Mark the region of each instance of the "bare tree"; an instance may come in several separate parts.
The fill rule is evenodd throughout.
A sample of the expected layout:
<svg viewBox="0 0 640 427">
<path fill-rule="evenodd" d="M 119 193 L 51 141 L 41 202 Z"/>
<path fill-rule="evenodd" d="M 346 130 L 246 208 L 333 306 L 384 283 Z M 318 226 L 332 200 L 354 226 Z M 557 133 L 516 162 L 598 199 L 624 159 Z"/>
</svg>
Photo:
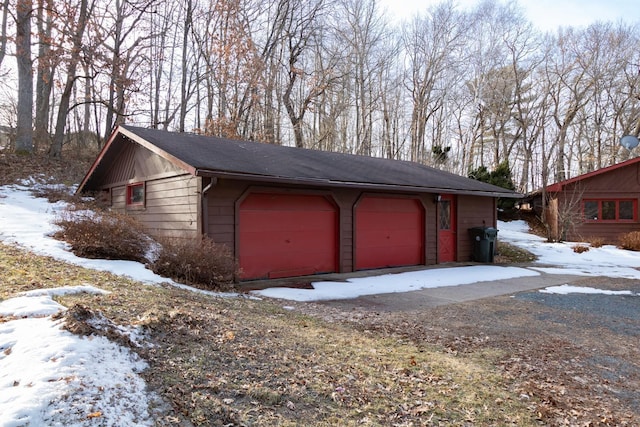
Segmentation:
<svg viewBox="0 0 640 427">
<path fill-rule="evenodd" d="M 449 84 L 447 78 L 458 65 L 461 60 L 461 50 L 464 45 L 466 28 L 464 15 L 456 10 L 453 3 L 440 3 L 431 10 L 428 17 L 416 17 L 403 35 L 404 46 L 408 56 L 409 67 L 406 85 L 410 93 L 412 103 L 411 124 L 411 143 L 410 160 L 422 162 L 427 158 L 426 149 L 427 123 L 434 118 L 437 112 L 443 108 L 446 101 Z"/>
<path fill-rule="evenodd" d="M 208 107 L 205 131 L 210 134 L 247 139 L 260 135 L 253 117 L 253 110 L 258 100 L 258 93 L 262 90 L 264 65 L 257 46 L 251 36 L 248 9 L 238 0 L 217 0 L 210 5 L 210 9 L 206 11 L 207 21 L 204 34 L 198 42 L 203 60 L 207 70 L 203 77 L 207 84 Z"/>
<path fill-rule="evenodd" d="M 175 25 L 180 19 L 180 9 L 179 4 L 171 2 L 156 2 L 151 17 L 150 39 L 148 59 L 150 70 L 149 77 L 150 101 L 150 121 L 152 127 L 166 129 L 174 119 L 180 108 L 178 103 L 174 101 L 173 90 L 175 83 L 175 76 L 177 72 L 176 59 L 177 53 L 179 32 Z"/>
<path fill-rule="evenodd" d="M 62 154 L 62 149 L 73 89 L 77 77 L 76 71 L 80 63 L 82 51 L 82 43 L 89 18 L 95 4 L 93 0 L 80 0 L 80 5 L 66 4 L 66 15 L 69 19 L 68 23 L 71 48 L 66 61 L 66 79 L 58 106 L 58 110 L 55 127 L 55 131 L 49 151 L 50 157 L 59 158 Z"/>
<path fill-rule="evenodd" d="M 589 100 L 588 94 L 593 89 L 593 81 L 588 78 L 584 63 L 590 60 L 591 53 L 575 49 L 578 36 L 573 30 L 569 29 L 560 32 L 555 42 L 554 55 L 550 57 L 551 62 L 547 66 L 547 77 L 552 84 L 550 87 L 552 100 L 553 121 L 556 127 L 555 140 L 557 153 L 555 169 L 555 176 L 557 181 L 562 181 L 566 178 L 571 167 L 566 152 L 570 128 L 581 109 Z"/>
<path fill-rule="evenodd" d="M 344 77 L 352 79 L 349 85 L 353 90 L 353 101 L 355 125 L 354 145 L 356 153 L 371 156 L 374 136 L 374 116 L 378 109 L 381 94 L 378 90 L 380 86 L 376 80 L 380 76 L 379 71 L 385 67 L 388 59 L 382 49 L 387 33 L 382 17 L 375 1 L 344 0 L 339 4 L 336 30 L 339 35 L 338 44 L 343 48 L 348 47 L 345 56 L 349 65 Z"/>
<path fill-rule="evenodd" d="M 305 116 L 312 106 L 324 93 L 330 84 L 336 77 L 331 74 L 334 65 L 332 58 L 322 69 L 318 69 L 316 59 L 322 56 L 323 50 L 321 43 L 321 20 L 324 9 L 323 0 L 316 0 L 310 3 L 302 0 L 293 0 L 289 2 L 284 29 L 284 64 L 286 68 L 282 96 L 282 100 L 287 112 L 294 134 L 295 146 L 301 148 L 305 146 L 303 128 Z"/>
</svg>

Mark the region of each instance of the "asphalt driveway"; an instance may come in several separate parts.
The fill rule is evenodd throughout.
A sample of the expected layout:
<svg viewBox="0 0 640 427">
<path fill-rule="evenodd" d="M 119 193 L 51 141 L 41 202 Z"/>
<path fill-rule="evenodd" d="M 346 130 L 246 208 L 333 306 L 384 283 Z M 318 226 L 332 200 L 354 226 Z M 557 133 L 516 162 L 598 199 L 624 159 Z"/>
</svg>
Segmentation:
<svg viewBox="0 0 640 427">
<path fill-rule="evenodd" d="M 336 308 L 345 309 L 356 307 L 360 309 L 381 312 L 401 312 L 419 310 L 503 295 L 511 295 L 531 290 L 535 290 L 558 285 L 573 283 L 585 278 L 583 276 L 567 275 L 558 275 L 542 273 L 538 276 L 524 277 L 502 280 L 495 280 L 455 286 L 431 288 L 408 292 L 372 295 L 362 296 L 354 299 L 323 301 L 322 303 Z"/>
</svg>

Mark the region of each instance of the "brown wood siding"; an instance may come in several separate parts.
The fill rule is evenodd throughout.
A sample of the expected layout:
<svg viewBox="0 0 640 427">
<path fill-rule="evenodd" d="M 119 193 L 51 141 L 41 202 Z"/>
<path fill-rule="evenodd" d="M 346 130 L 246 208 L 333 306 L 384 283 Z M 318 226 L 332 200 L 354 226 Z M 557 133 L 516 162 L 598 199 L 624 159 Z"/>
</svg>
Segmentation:
<svg viewBox="0 0 640 427">
<path fill-rule="evenodd" d="M 150 233 L 157 236 L 188 238 L 195 238 L 202 234 L 198 229 L 200 213 L 200 194 L 199 187 L 201 179 L 186 173 L 158 155 L 134 143 L 125 145 L 102 182 L 101 188 L 111 190 L 111 209 L 121 213 L 126 212 L 137 218 Z M 143 207 L 126 207 L 127 184 L 143 182 L 145 186 L 145 202 Z"/>
<path fill-rule="evenodd" d="M 152 234 L 171 237 L 183 237 L 194 238 L 198 236 L 198 224 L 200 196 L 198 190 L 198 183 L 199 179 L 190 175 L 184 175 L 151 181 L 146 181 L 145 209 L 131 211 L 144 225 Z"/>
<path fill-rule="evenodd" d="M 359 197 L 363 194 L 397 195 L 418 198 L 425 208 L 425 265 L 434 265 L 437 261 L 437 232 L 435 194 L 420 194 L 374 193 L 351 189 L 332 188 L 311 190 L 307 188 L 287 185 L 273 185 L 267 186 L 259 182 L 238 181 L 220 178 L 206 194 L 207 203 L 206 233 L 215 241 L 226 245 L 234 251 L 236 250 L 236 237 L 237 205 L 242 198 L 251 191 L 272 192 L 291 192 L 301 194 L 316 194 L 320 193 L 329 195 L 339 208 L 339 272 L 350 272 L 354 270 L 353 257 L 353 209 Z M 487 226 L 495 226 L 496 222 L 495 200 L 491 198 L 467 196 L 458 196 L 458 260 L 463 261 L 471 259 L 472 247 L 467 229 L 471 227 L 482 226 L 484 221 Z"/>
<path fill-rule="evenodd" d="M 435 194 L 423 194 L 419 196 L 425 209 L 425 265 L 433 265 L 437 263 L 438 239 L 438 229 L 436 209 Z"/>
<path fill-rule="evenodd" d="M 469 234 L 469 229 L 475 227 L 480 227 L 484 226 L 491 227 L 496 227 L 497 215 L 495 199 L 482 197 L 470 196 L 458 196 L 457 223 L 458 230 L 457 237 L 458 261 L 467 261 L 471 260 L 473 251 L 473 242 Z M 500 237 L 498 231 L 498 238 Z"/>
<path fill-rule="evenodd" d="M 217 183 L 208 191 L 206 197 L 208 218 L 204 219 L 208 222 L 204 230 L 214 242 L 224 244 L 229 247 L 232 251 L 235 251 L 235 241 L 236 203 L 246 190 L 250 184 L 246 182 L 219 179 Z"/>
<path fill-rule="evenodd" d="M 582 218 L 583 199 L 609 200 L 620 199 L 633 199 L 640 205 L 640 164 L 636 163 L 625 167 L 578 181 L 565 187 L 562 192 L 558 194 L 558 209 L 562 210 L 572 206 L 572 224 L 567 231 L 565 237 L 567 241 L 587 241 L 593 238 L 601 238 L 608 244 L 618 244 L 620 235 L 633 231 L 640 231 L 640 222 L 637 217 L 635 221 L 623 222 L 584 222 Z"/>
<path fill-rule="evenodd" d="M 143 147 L 137 144 L 130 142 L 124 146 L 102 180 L 103 184 L 107 185 L 116 183 L 129 182 L 133 180 L 137 180 L 142 181 L 150 177 L 162 174 L 180 174 L 185 172 L 168 161 Z"/>
<path fill-rule="evenodd" d="M 126 186 L 118 186 L 111 188 L 111 205 L 112 209 L 122 213 L 125 209 L 126 197 Z"/>
</svg>

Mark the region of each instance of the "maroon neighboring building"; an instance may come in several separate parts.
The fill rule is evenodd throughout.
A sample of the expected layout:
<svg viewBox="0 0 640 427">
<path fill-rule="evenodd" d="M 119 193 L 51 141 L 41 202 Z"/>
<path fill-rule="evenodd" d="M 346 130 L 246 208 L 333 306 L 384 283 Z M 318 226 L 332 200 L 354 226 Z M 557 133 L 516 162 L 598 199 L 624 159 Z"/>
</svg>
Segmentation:
<svg viewBox="0 0 640 427">
<path fill-rule="evenodd" d="M 640 158 L 635 158 L 630 160 L 565 180 L 546 187 L 546 216 L 552 240 L 582 241 L 598 238 L 609 244 L 618 244 L 620 235 L 633 231 L 640 231 L 640 225 L 638 215 L 638 200 L 640 196 Z M 537 213 L 541 214 L 542 200 L 542 191 L 538 191 L 529 196 Z"/>
<path fill-rule="evenodd" d="M 332 272 L 342 272 L 398 266 L 423 265 L 470 260 L 473 246 L 467 229 L 484 225 L 495 227 L 497 219 L 496 202 L 499 197 L 516 198 L 521 195 L 505 189 L 411 162 L 352 155 L 140 128 L 125 125 L 116 129 L 81 183 L 77 193 L 97 193 L 113 209 L 134 215 L 152 234 L 184 238 L 200 238 L 204 235 L 232 249 L 240 264 L 242 280 L 296 276 Z"/>
</svg>

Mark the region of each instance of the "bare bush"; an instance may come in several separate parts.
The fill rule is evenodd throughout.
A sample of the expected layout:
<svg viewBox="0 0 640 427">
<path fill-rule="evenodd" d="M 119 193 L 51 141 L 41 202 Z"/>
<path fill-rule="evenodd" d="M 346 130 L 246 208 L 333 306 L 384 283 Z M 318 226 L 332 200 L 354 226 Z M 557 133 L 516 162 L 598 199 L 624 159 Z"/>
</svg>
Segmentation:
<svg viewBox="0 0 640 427">
<path fill-rule="evenodd" d="M 587 252 L 591 249 L 587 246 L 583 245 L 574 245 L 572 249 L 574 252 L 579 254 L 582 253 Z"/>
<path fill-rule="evenodd" d="M 145 256 L 151 243 L 151 239 L 146 235 L 141 225 L 129 215 L 108 211 L 71 210 L 70 208 L 61 213 L 55 222 L 61 229 L 55 233 L 53 237 L 66 242 L 70 245 L 73 253 L 79 256 L 89 258 L 128 260 L 143 262 L 147 261 Z"/>
<path fill-rule="evenodd" d="M 605 241 L 603 238 L 599 237 L 591 237 L 585 240 L 590 244 L 591 247 L 595 248 L 599 248 L 605 245 Z"/>
<path fill-rule="evenodd" d="M 620 246 L 624 249 L 635 251 L 640 251 L 640 231 L 634 231 L 621 235 L 619 240 Z"/>
<path fill-rule="evenodd" d="M 238 269 L 236 260 L 227 246 L 217 244 L 207 237 L 201 240 L 185 239 L 169 239 L 161 241 L 161 248 L 151 267 L 155 273 L 200 288 L 208 290 L 224 291 L 233 289 L 233 281 Z"/>
<path fill-rule="evenodd" d="M 55 203 L 59 201 L 63 201 L 69 203 L 75 203 L 79 200 L 78 196 L 74 195 L 70 188 L 64 185 L 42 185 L 32 190 L 32 194 L 36 197 L 45 198 L 51 203 Z"/>
</svg>

